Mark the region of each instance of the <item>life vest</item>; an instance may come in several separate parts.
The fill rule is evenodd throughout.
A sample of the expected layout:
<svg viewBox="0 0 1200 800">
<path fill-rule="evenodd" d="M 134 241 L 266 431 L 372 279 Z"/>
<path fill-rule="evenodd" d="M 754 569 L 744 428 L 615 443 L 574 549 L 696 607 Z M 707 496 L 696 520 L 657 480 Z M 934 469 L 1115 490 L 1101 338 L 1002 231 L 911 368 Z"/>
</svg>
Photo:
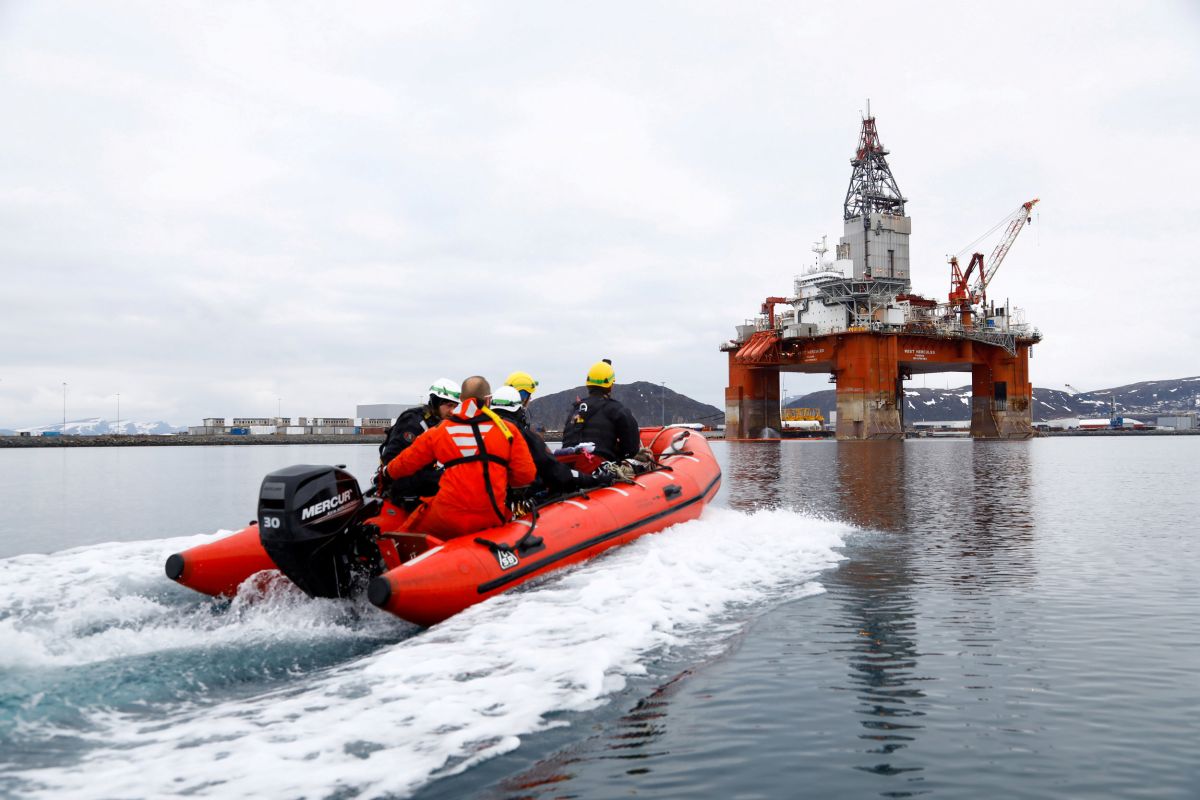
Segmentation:
<svg viewBox="0 0 1200 800">
<path fill-rule="evenodd" d="M 466 464 L 480 462 L 485 464 L 482 474 L 487 495 L 500 524 L 507 522 L 508 518 L 504 512 L 501 500 L 497 498 L 491 479 L 491 471 L 487 468 L 486 464 L 497 464 L 507 469 L 510 459 L 490 453 L 486 448 L 483 436 L 485 423 L 480 421 L 482 416 L 491 419 L 503 434 L 508 443 L 508 452 L 511 453 L 514 436 L 512 432 L 500 417 L 488 407 L 483 407 L 479 415 L 466 419 L 450 416 L 455 423 L 449 429 L 464 455 L 442 463 L 443 471 Z M 464 426 L 469 429 L 470 437 L 466 436 L 468 430 L 463 430 Z M 472 440 L 477 447 L 471 447 Z"/>
</svg>

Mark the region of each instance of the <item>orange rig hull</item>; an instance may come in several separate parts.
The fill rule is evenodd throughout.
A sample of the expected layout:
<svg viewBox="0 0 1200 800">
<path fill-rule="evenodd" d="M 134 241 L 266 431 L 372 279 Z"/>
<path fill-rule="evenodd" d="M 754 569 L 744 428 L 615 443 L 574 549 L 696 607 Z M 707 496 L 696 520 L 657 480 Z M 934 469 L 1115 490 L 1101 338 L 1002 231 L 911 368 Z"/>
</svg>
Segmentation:
<svg viewBox="0 0 1200 800">
<path fill-rule="evenodd" d="M 780 429 L 780 372 L 832 374 L 836 383 L 836 438 L 842 440 L 904 439 L 904 380 L 912 375 L 950 371 L 971 373 L 971 437 L 985 439 L 1023 439 L 1036 435 L 1032 425 L 1032 385 L 1029 379 L 1029 359 L 1035 338 L 1014 338 L 1011 352 L 1002 346 L 964 338 L 952 338 L 927 332 L 894 333 L 869 331 L 850 331 L 798 339 L 783 340 L 776 330 L 757 331 L 743 344 L 728 348 L 729 383 L 726 392 L 726 439 L 766 438 Z"/>
<path fill-rule="evenodd" d="M 436 624 L 468 607 L 549 572 L 579 562 L 634 539 L 698 517 L 720 488 L 721 471 L 707 442 L 700 434 L 673 428 L 642 429 L 642 441 L 657 455 L 660 467 L 625 483 L 560 498 L 502 526 L 445 541 L 426 534 L 399 532 L 408 516 L 388 501 L 377 505 L 379 513 L 363 521 L 361 529 L 369 531 L 379 552 L 367 590 L 371 602 L 405 620 L 424 626 Z M 197 591 L 216 596 L 233 596 L 244 581 L 262 571 L 277 568 L 262 541 L 257 523 L 227 537 L 171 556 L 166 563 L 167 576 Z"/>
</svg>

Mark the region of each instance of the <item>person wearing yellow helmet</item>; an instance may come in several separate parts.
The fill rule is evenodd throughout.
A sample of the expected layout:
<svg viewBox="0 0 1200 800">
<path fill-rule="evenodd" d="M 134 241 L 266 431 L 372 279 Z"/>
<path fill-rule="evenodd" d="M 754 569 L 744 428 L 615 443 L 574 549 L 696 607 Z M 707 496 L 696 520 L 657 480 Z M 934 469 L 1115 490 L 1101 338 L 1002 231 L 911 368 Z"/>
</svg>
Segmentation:
<svg viewBox="0 0 1200 800">
<path fill-rule="evenodd" d="M 590 443 L 596 455 L 609 462 L 632 457 L 639 452 L 640 445 L 639 426 L 631 411 L 618 401 L 611 397 L 611 391 L 615 381 L 615 372 L 609 359 L 604 359 L 592 365 L 587 374 L 585 385 L 589 396 L 576 402 L 564 426 L 563 447 L 576 447 Z"/>
<path fill-rule="evenodd" d="M 529 373 L 521 371 L 517 371 L 510 374 L 504 384 L 517 390 L 520 396 L 523 405 L 527 406 L 532 396 L 536 390 L 539 384 Z"/>
<path fill-rule="evenodd" d="M 603 389 L 610 390 L 615 381 L 615 372 L 611 364 L 611 359 L 604 359 L 593 364 L 588 373 L 586 379 L 586 384 L 588 388 L 597 387 Z"/>
</svg>

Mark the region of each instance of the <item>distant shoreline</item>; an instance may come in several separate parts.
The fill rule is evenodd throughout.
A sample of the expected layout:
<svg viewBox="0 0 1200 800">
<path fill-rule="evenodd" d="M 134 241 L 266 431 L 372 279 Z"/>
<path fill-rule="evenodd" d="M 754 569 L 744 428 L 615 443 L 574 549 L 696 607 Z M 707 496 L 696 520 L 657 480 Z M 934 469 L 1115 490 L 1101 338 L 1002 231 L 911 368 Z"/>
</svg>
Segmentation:
<svg viewBox="0 0 1200 800">
<path fill-rule="evenodd" d="M 91 436 L 67 436 L 45 437 L 0 436 L 0 448 L 118 447 L 129 446 L 257 446 L 312 444 L 378 444 L 384 442 L 385 436 L 381 434 L 359 434 L 231 435 L 109 435 Z"/>
<path fill-rule="evenodd" d="M 137 446 L 269 446 L 292 445 L 368 444 L 377 445 L 386 440 L 383 434 L 336 434 L 268 435 L 112 435 L 51 437 L 0 436 L 0 448 L 124 447 Z M 1067 430 L 1039 431 L 1036 438 L 1043 437 L 1149 436 L 1200 435 L 1200 430 L 1115 430 L 1101 429 L 1097 430 Z M 969 439 L 966 434 L 950 435 L 943 431 L 940 435 L 915 435 L 911 431 L 905 438 L 912 439 Z M 834 441 L 832 436 L 818 437 L 784 437 L 784 441 L 818 439 Z M 710 439 L 724 439 L 720 433 L 706 431 L 703 435 Z M 558 441 L 560 434 L 547 431 L 546 441 Z M 770 441 L 766 440 L 743 440 L 748 441 Z"/>
</svg>

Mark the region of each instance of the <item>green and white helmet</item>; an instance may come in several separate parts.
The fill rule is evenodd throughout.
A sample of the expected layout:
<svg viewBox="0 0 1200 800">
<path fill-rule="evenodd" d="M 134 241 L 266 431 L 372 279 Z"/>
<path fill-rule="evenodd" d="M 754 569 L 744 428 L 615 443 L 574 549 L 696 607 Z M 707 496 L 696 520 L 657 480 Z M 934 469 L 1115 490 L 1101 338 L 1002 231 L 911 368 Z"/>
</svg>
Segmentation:
<svg viewBox="0 0 1200 800">
<path fill-rule="evenodd" d="M 429 392 L 431 400 L 431 404 L 435 402 L 433 398 L 456 402 L 460 402 L 461 392 L 461 387 L 459 382 L 446 378 L 442 378 L 432 383 L 429 388 Z"/>
<path fill-rule="evenodd" d="M 515 414 L 519 412 L 523 406 L 519 391 L 513 387 L 507 385 L 498 389 L 493 393 L 491 401 L 491 408 L 498 412 L 507 412 Z"/>
</svg>

